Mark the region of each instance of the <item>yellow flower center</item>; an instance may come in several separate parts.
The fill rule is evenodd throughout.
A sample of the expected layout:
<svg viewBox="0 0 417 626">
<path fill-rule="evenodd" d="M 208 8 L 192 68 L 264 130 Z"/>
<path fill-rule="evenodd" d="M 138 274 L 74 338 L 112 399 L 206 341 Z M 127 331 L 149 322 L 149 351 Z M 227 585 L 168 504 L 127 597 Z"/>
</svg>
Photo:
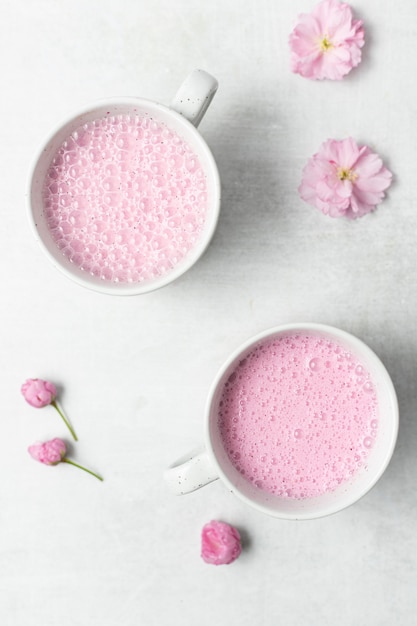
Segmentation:
<svg viewBox="0 0 417 626">
<path fill-rule="evenodd" d="M 356 173 L 352 170 L 348 168 L 338 167 L 337 171 L 337 175 L 339 179 L 339 180 L 343 181 L 347 180 L 351 182 L 353 182 L 357 179 L 358 175 L 357 173 Z"/>
<path fill-rule="evenodd" d="M 325 52 L 333 48 L 333 45 L 326 35 L 320 40 L 319 44 L 320 50 L 323 52 Z"/>
</svg>

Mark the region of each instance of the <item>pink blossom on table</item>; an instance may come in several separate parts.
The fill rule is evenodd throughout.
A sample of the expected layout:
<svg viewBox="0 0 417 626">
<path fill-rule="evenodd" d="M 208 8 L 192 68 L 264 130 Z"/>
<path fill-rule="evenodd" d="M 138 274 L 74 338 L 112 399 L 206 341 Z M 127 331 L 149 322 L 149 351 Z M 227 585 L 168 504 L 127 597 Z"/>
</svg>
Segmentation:
<svg viewBox="0 0 417 626">
<path fill-rule="evenodd" d="M 42 408 L 49 405 L 54 407 L 66 425 L 75 441 L 78 440 L 74 430 L 59 406 L 56 401 L 57 391 L 56 387 L 52 382 L 36 378 L 34 379 L 27 379 L 21 387 L 21 392 L 26 401 L 32 406 L 36 408 Z"/>
<path fill-rule="evenodd" d="M 95 477 L 103 482 L 103 478 L 94 472 L 74 462 L 66 457 L 66 443 L 61 439 L 55 438 L 44 442 L 38 442 L 29 447 L 28 451 L 32 458 L 46 465 L 56 465 L 61 462 L 69 464 L 79 468 Z"/>
<path fill-rule="evenodd" d="M 354 19 L 350 5 L 335 0 L 323 0 L 308 14 L 300 14 L 298 23 L 291 34 L 289 40 L 291 52 L 291 71 L 309 79 L 323 79 L 340 80 L 361 62 L 361 49 L 364 44 L 364 36 L 363 21 Z"/>
<path fill-rule="evenodd" d="M 51 382 L 35 378 L 37 379 L 27 379 L 20 389 L 27 403 L 36 408 L 41 408 L 50 404 L 55 400 L 57 393 L 55 385 Z"/>
<path fill-rule="evenodd" d="M 241 542 L 240 535 L 237 529 L 227 523 L 213 520 L 205 525 L 202 530 L 201 539 L 201 555 L 203 560 L 207 563 L 216 565 L 229 564 L 238 558 L 241 553 Z"/>
<path fill-rule="evenodd" d="M 64 441 L 58 438 L 53 439 L 42 443 L 39 442 L 34 444 L 28 448 L 29 453 L 32 457 L 34 459 L 46 465 L 55 465 L 62 461 L 66 453 L 66 446 Z"/>
<path fill-rule="evenodd" d="M 380 157 L 374 153 L 365 145 L 358 145 L 351 137 L 343 140 L 330 139 L 323 143 L 318 151 L 307 163 L 303 171 L 302 180 L 298 190 L 301 198 L 327 215 L 334 217 L 340 217 L 344 216 L 350 219 L 355 219 L 375 210 L 377 206 L 385 196 L 385 192 L 392 182 L 392 174 L 384 165 Z"/>
</svg>

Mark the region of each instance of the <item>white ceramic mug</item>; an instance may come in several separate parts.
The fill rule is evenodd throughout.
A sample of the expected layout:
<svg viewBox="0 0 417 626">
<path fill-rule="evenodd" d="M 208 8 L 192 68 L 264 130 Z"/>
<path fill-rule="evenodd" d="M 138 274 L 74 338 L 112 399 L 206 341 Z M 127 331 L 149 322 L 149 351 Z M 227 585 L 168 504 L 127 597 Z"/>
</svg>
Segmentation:
<svg viewBox="0 0 417 626">
<path fill-rule="evenodd" d="M 149 100 L 136 98 L 111 98 L 96 103 L 78 112 L 62 124 L 50 136 L 40 151 L 30 172 L 28 196 L 29 220 L 35 236 L 43 250 L 55 266 L 68 277 L 84 287 L 109 294 L 124 295 L 142 294 L 159 288 L 173 281 L 189 269 L 201 256 L 208 246 L 216 228 L 220 207 L 220 183 L 218 170 L 211 152 L 197 128 L 209 105 L 217 89 L 217 80 L 204 70 L 194 70 L 186 79 L 175 96 L 169 107 Z M 42 194 L 43 183 L 52 159 L 64 141 L 79 127 L 109 114 L 114 116 L 122 114 L 143 116 L 155 120 L 180 136 L 193 151 L 199 159 L 206 179 L 208 204 L 204 228 L 196 243 L 181 261 L 166 273 L 145 283 L 117 283 L 103 280 L 75 266 L 58 248 L 52 237 L 45 216 Z"/>
<path fill-rule="evenodd" d="M 180 495 L 191 492 L 215 480 L 220 478 L 227 488 L 247 504 L 262 512 L 284 519 L 313 519 L 337 512 L 354 503 L 373 487 L 385 470 L 393 453 L 398 433 L 398 405 L 395 390 L 389 375 L 383 364 L 373 351 L 359 339 L 344 331 L 325 325 L 307 323 L 279 326 L 268 330 L 250 339 L 236 350 L 227 360 L 217 375 L 211 387 L 207 401 L 205 419 L 205 445 L 180 459 L 165 471 L 165 479 L 173 493 Z M 277 496 L 260 489 L 242 476 L 228 457 L 219 431 L 218 420 L 218 406 L 226 382 L 237 366 L 259 344 L 270 338 L 304 332 L 334 342 L 356 357 L 366 368 L 374 384 L 378 401 L 379 413 L 377 437 L 363 468 L 357 470 L 351 480 L 344 482 L 332 491 L 328 491 L 316 497 L 301 499 Z"/>
</svg>

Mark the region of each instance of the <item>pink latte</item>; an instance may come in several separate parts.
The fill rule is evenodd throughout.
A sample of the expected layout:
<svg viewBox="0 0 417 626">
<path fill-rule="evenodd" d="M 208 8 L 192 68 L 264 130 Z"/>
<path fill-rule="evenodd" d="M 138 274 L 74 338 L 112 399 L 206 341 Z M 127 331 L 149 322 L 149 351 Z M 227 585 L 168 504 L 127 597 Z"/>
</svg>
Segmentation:
<svg viewBox="0 0 417 626">
<path fill-rule="evenodd" d="M 218 426 L 227 455 L 239 472 L 249 481 L 262 490 L 283 497 L 299 499 L 310 498 L 331 491 L 350 479 L 364 464 L 377 436 L 378 420 L 378 404 L 373 382 L 363 364 L 352 354 L 336 342 L 315 334 L 300 332 L 267 339 L 256 346 L 239 363 L 225 383 L 218 410 Z"/>
<path fill-rule="evenodd" d="M 205 225 L 207 206 L 206 176 L 196 155 L 187 143 L 176 133 L 163 124 L 144 116 L 126 114 L 114 116 L 110 114 L 78 127 L 64 142 L 53 158 L 44 182 L 43 198 L 48 225 L 57 246 L 70 261 L 87 273 L 107 281 L 126 283 L 137 283 L 151 280 L 167 273 L 179 263 L 196 244 Z"/>
</svg>

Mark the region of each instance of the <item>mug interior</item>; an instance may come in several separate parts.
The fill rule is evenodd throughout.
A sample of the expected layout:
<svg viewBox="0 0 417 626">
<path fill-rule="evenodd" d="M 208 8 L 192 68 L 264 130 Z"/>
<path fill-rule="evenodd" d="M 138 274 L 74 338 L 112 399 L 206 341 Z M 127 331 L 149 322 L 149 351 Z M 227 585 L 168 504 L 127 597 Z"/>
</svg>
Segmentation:
<svg viewBox="0 0 417 626">
<path fill-rule="evenodd" d="M 196 262 L 208 246 L 216 228 L 220 204 L 220 184 L 218 170 L 211 152 L 196 128 L 187 120 L 178 113 L 162 105 L 145 99 L 126 98 L 107 100 L 83 111 L 61 126 L 51 136 L 42 149 L 31 172 L 29 184 L 29 218 L 36 237 L 44 251 L 56 267 L 70 278 L 86 287 L 107 293 L 122 295 L 138 294 L 150 291 L 169 283 L 181 275 Z M 116 116 L 121 114 L 144 117 L 163 124 L 178 134 L 192 149 L 197 156 L 206 175 L 208 207 L 205 223 L 198 240 L 194 246 L 177 265 L 160 277 L 141 283 L 117 283 L 105 281 L 82 270 L 73 264 L 59 249 L 53 239 L 47 223 L 42 196 L 43 185 L 46 174 L 53 158 L 64 141 L 78 128 L 86 123 L 108 115 Z"/>
<path fill-rule="evenodd" d="M 207 437 L 207 445 L 213 461 L 217 466 L 221 477 L 235 494 L 247 503 L 268 514 L 285 519 L 311 519 L 337 512 L 358 500 L 374 485 L 383 473 L 391 458 L 396 442 L 398 427 L 398 406 L 394 387 L 387 371 L 382 363 L 372 350 L 357 338 L 345 332 L 327 326 L 311 324 L 307 325 L 293 325 L 269 331 L 258 336 L 236 352 L 226 364 L 219 374 L 213 386 L 208 408 Z M 218 424 L 219 403 L 221 399 L 225 383 L 240 361 L 258 345 L 267 339 L 293 333 L 298 331 L 313 334 L 336 342 L 359 359 L 370 374 L 377 396 L 379 413 L 376 439 L 362 468 L 359 468 L 349 481 L 343 482 L 333 491 L 326 492 L 319 496 L 302 499 L 278 496 L 262 490 L 243 477 L 230 460 L 225 449 Z"/>
</svg>

